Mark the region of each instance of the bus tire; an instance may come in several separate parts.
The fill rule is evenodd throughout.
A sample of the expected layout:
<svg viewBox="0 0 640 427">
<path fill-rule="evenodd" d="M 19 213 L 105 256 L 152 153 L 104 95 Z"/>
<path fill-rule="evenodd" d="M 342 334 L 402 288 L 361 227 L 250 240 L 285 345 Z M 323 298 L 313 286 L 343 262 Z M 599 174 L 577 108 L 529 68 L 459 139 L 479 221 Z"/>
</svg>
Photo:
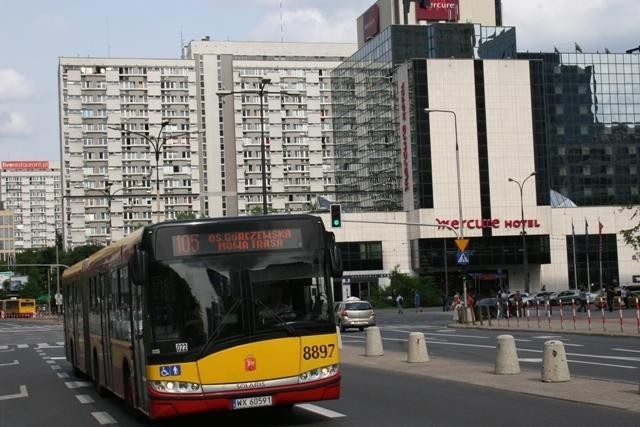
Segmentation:
<svg viewBox="0 0 640 427">
<path fill-rule="evenodd" d="M 96 391 L 100 397 L 107 397 L 108 394 L 106 389 L 100 382 L 100 371 L 98 363 L 98 358 L 97 353 L 94 349 L 93 358 L 93 367 L 94 379 Z"/>
</svg>

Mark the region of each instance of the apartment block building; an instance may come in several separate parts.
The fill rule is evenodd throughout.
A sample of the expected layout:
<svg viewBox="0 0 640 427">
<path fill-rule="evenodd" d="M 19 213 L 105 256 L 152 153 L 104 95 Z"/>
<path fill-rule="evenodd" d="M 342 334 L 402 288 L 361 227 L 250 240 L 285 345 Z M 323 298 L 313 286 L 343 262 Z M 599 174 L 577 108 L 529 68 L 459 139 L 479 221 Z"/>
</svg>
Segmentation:
<svg viewBox="0 0 640 427">
<path fill-rule="evenodd" d="M 0 165 L 0 198 L 6 210 L 12 212 L 13 217 L 10 224 L 16 228 L 12 232 L 12 243 L 18 252 L 27 249 L 34 249 L 55 246 L 55 230 L 62 230 L 62 219 L 61 202 L 62 198 L 60 161 L 3 161 Z"/>
<path fill-rule="evenodd" d="M 203 215 L 208 216 L 238 215 L 263 212 L 263 192 L 266 188 L 268 210 L 274 212 L 306 211 L 316 205 L 318 196 L 328 196 L 335 191 L 330 72 L 356 50 L 355 44 L 317 43 L 237 42 L 212 41 L 206 38 L 199 41 L 192 41 L 184 50 L 183 57 L 193 59 L 197 78 L 198 124 L 203 137 L 202 184 Z M 262 178 L 262 137 L 264 133 L 265 187 Z M 259 91 L 262 85 L 262 103 Z"/>
<path fill-rule="evenodd" d="M 183 213 L 199 212 L 198 197 L 200 189 L 200 134 L 197 127 L 196 78 L 193 60 L 174 59 L 59 58 L 59 73 L 60 144 L 63 174 L 63 217 L 66 245 L 76 246 L 91 243 L 105 243 L 121 238 L 137 228 L 154 221 L 171 219 Z"/>
</svg>

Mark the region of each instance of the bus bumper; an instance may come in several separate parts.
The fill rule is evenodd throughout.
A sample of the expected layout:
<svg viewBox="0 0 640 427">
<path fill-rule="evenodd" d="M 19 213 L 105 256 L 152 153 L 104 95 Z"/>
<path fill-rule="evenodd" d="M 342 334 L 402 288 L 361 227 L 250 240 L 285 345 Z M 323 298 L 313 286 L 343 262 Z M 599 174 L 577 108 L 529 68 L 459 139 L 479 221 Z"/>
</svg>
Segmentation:
<svg viewBox="0 0 640 427">
<path fill-rule="evenodd" d="M 215 411 L 233 410 L 233 400 L 237 398 L 271 395 L 273 406 L 288 405 L 305 402 L 338 399 L 340 395 L 340 374 L 328 379 L 311 384 L 306 384 L 282 388 L 252 390 L 251 394 L 245 392 L 234 394 L 209 394 L 196 397 L 182 398 L 162 394 L 149 390 L 151 399 L 150 418 L 155 419 L 173 417 L 181 415 L 192 414 Z"/>
</svg>

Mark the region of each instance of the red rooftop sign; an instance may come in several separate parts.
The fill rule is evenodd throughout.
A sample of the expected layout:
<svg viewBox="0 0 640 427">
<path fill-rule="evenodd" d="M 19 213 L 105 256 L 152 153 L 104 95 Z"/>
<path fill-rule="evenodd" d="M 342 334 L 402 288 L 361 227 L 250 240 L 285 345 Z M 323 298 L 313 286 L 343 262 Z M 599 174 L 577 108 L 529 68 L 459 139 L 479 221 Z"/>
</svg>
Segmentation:
<svg viewBox="0 0 640 427">
<path fill-rule="evenodd" d="M 416 0 L 416 19 L 420 21 L 459 21 L 459 0 L 437 0 L 425 1 L 427 2 Z M 423 4 L 429 5 L 425 8 Z"/>
<path fill-rule="evenodd" d="M 2 169 L 17 170 L 29 169 L 32 170 L 45 170 L 49 169 L 49 161 L 2 161 L 1 166 Z"/>
</svg>

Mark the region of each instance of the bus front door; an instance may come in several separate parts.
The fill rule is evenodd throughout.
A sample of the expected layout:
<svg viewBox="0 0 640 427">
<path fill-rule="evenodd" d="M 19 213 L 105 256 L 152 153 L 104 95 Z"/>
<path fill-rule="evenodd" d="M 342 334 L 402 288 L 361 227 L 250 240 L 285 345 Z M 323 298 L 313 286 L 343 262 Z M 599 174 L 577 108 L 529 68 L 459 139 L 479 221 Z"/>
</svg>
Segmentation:
<svg viewBox="0 0 640 427">
<path fill-rule="evenodd" d="M 135 384 L 136 406 L 149 413 L 149 397 L 147 391 L 145 382 L 146 374 L 145 351 L 144 346 L 143 321 L 143 293 L 144 287 L 133 285 L 132 289 L 133 301 L 132 322 L 134 358 L 134 372 Z"/>
</svg>

